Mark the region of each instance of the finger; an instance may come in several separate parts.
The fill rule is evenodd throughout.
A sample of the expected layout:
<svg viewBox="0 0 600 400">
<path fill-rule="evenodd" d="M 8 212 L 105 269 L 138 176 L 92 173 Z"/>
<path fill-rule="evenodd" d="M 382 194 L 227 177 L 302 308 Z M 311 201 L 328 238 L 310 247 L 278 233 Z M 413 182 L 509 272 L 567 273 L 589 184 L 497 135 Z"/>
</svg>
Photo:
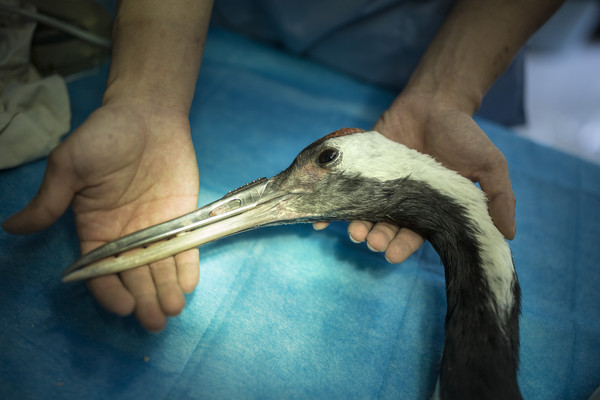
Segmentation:
<svg viewBox="0 0 600 400">
<path fill-rule="evenodd" d="M 505 238 L 510 240 L 514 239 L 516 232 L 515 209 L 516 201 L 514 195 L 512 194 L 502 194 L 495 197 L 488 205 L 490 214 L 494 223 L 498 229 L 504 236 Z"/>
<path fill-rule="evenodd" d="M 318 230 L 322 230 L 329 226 L 329 222 L 315 222 L 317 223 L 313 223 L 313 228 L 318 231 Z"/>
<path fill-rule="evenodd" d="M 380 223 L 376 223 L 368 234 L 367 237 L 367 244 L 369 248 L 373 251 L 381 252 L 386 250 L 389 244 L 396 235 L 400 227 L 389 223 L 382 222 Z"/>
<path fill-rule="evenodd" d="M 102 307 L 108 311 L 116 314 L 122 316 L 130 315 L 134 311 L 136 302 L 134 298 L 129 291 L 125 288 L 117 275 L 109 275 L 91 279 L 86 282 L 88 289 Z"/>
<path fill-rule="evenodd" d="M 184 293 L 189 293 L 193 291 L 198 283 L 200 274 L 199 263 L 199 252 L 197 248 L 195 248 L 176 255 L 175 256 L 175 260 L 177 267 L 177 276 L 179 284 Z"/>
<path fill-rule="evenodd" d="M 129 291 L 135 299 L 135 316 L 144 328 L 150 331 L 160 331 L 166 324 L 167 318 L 159 303 L 157 292 L 150 270 L 148 266 L 143 266 L 119 274 L 124 285 Z"/>
<path fill-rule="evenodd" d="M 355 243 L 361 243 L 365 241 L 369 232 L 373 226 L 373 223 L 365 221 L 351 221 L 347 229 L 349 234 L 350 239 Z"/>
<path fill-rule="evenodd" d="M 163 312 L 167 315 L 171 316 L 178 315 L 185 305 L 185 300 L 183 295 L 183 291 L 179 283 L 175 263 L 175 259 L 172 257 L 155 262 L 150 265 L 151 274 L 156 288 L 159 303 Z"/>
<path fill-rule="evenodd" d="M 121 316 L 126 316 L 131 314 L 135 308 L 135 299 L 123 284 L 118 275 L 113 274 L 91 279 L 85 282 L 88 289 L 93 296 L 102 307 L 108 311 Z M 106 243 L 101 241 L 85 241 L 81 243 L 81 253 L 86 254 L 96 248 Z"/>
<path fill-rule="evenodd" d="M 64 162 L 58 148 L 49 157 L 45 174 L 41 185 L 36 195 L 25 208 L 5 221 L 2 225 L 5 230 L 12 233 L 21 234 L 29 233 L 41 230 L 49 226 L 59 218 L 67 208 L 71 201 L 75 193 L 74 184 L 74 176 L 70 168 Z"/>
<path fill-rule="evenodd" d="M 512 240 L 516 233 L 515 209 L 516 205 L 516 201 L 510 180 L 508 169 L 506 162 L 500 164 L 486 173 L 480 176 L 479 181 L 482 190 L 485 192 L 488 199 L 488 209 L 494 223 L 498 229 L 507 239 Z"/>
<path fill-rule="evenodd" d="M 389 244 L 386 251 L 385 258 L 391 263 L 402 263 L 419 248 L 424 243 L 424 239 L 416 233 L 406 228 L 401 228 Z"/>
</svg>

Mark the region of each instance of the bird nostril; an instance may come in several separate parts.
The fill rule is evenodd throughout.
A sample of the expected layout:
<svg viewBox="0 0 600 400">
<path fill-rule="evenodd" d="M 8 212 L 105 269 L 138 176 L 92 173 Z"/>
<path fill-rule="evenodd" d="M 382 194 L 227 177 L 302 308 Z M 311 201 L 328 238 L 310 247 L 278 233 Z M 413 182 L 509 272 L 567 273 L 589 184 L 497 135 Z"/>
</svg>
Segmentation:
<svg viewBox="0 0 600 400">
<path fill-rule="evenodd" d="M 231 211 L 240 207 L 242 203 L 240 199 L 232 199 L 232 200 L 224 204 L 222 204 L 210 211 L 209 216 L 213 217 L 222 214 L 226 212 Z"/>
<path fill-rule="evenodd" d="M 338 157 L 338 153 L 335 149 L 329 148 L 324 150 L 319 154 L 319 155 L 317 159 L 318 164 L 323 165 L 325 165 L 333 161 Z"/>
</svg>

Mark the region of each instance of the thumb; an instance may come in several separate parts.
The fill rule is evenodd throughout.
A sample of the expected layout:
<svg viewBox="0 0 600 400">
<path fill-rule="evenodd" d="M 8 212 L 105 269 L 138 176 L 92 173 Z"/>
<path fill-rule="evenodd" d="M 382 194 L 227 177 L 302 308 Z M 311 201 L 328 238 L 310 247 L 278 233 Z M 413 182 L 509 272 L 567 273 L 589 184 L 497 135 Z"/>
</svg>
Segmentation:
<svg viewBox="0 0 600 400">
<path fill-rule="evenodd" d="M 488 206 L 490 214 L 494 223 L 506 239 L 513 240 L 516 234 L 515 209 L 515 199 L 514 194 L 510 193 L 502 193 L 496 196 L 490 201 Z"/>
<path fill-rule="evenodd" d="M 504 235 L 506 239 L 512 240 L 516 233 L 515 211 L 516 201 L 508 173 L 508 169 L 505 165 L 504 168 L 498 168 L 498 170 L 486 175 L 482 176 L 479 180 L 481 188 L 486 194 L 488 198 L 488 209 L 494 223 L 500 232 Z"/>
<path fill-rule="evenodd" d="M 68 163 L 63 162 L 60 158 L 57 149 L 50 154 L 45 174 L 41 185 L 36 195 L 25 208 L 7 219 L 1 226 L 8 232 L 16 234 L 25 234 L 35 232 L 46 228 L 56 221 L 64 212 L 70 204 L 75 192 L 73 189 L 74 175 Z"/>
</svg>

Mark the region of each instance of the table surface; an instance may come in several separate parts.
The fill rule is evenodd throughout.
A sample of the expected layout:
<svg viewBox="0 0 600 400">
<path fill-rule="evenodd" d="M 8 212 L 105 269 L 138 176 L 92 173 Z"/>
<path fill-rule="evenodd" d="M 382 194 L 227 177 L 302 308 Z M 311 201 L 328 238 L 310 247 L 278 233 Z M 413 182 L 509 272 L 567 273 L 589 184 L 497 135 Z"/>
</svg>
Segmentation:
<svg viewBox="0 0 600 400">
<path fill-rule="evenodd" d="M 273 227 L 240 234 L 200 248 L 201 280 L 195 292 L 186 297 L 187 308 L 159 334 L 146 333 L 132 317 L 120 318 L 101 310 L 81 283 L 61 284 L 60 272 L 80 255 L 71 211 L 44 232 L 22 237 L 0 232 L 0 391 L 5 399 L 72 398 L 100 399 L 273 398 L 376 398 L 427 399 L 433 391 L 444 335 L 445 297 L 443 268 L 435 251 L 427 243 L 402 265 L 389 265 L 381 255 L 349 242 L 345 223 L 335 223 L 326 231 L 316 232 L 308 225 Z M 518 235 L 511 245 L 523 292 L 520 383 L 525 399 L 586 399 L 600 383 L 600 167 L 532 143 L 493 123 L 477 120 L 508 159 L 517 200 Z M 305 145 L 329 132 L 345 126 L 369 128 L 394 97 L 394 93 L 355 80 L 311 62 L 221 30 L 211 30 L 190 118 L 201 176 L 200 204 L 217 199 L 229 190 L 257 177 L 274 175 L 285 168 Z M 0 173 L 0 218 L 4 219 L 24 206 L 37 190 L 45 167 L 45 159 Z M 69 83 L 74 128 L 100 103 L 107 72 L 106 65 L 88 77 Z"/>
</svg>

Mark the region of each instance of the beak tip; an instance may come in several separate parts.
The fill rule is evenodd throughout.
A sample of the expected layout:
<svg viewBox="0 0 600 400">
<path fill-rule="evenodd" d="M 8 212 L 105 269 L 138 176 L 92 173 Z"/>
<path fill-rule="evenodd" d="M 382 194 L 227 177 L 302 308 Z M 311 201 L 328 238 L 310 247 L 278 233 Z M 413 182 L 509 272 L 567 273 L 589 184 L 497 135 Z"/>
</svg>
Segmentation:
<svg viewBox="0 0 600 400">
<path fill-rule="evenodd" d="M 63 273 L 61 280 L 62 283 L 67 283 L 74 282 L 86 279 L 86 277 L 83 270 L 77 270 L 75 271 Z"/>
</svg>

